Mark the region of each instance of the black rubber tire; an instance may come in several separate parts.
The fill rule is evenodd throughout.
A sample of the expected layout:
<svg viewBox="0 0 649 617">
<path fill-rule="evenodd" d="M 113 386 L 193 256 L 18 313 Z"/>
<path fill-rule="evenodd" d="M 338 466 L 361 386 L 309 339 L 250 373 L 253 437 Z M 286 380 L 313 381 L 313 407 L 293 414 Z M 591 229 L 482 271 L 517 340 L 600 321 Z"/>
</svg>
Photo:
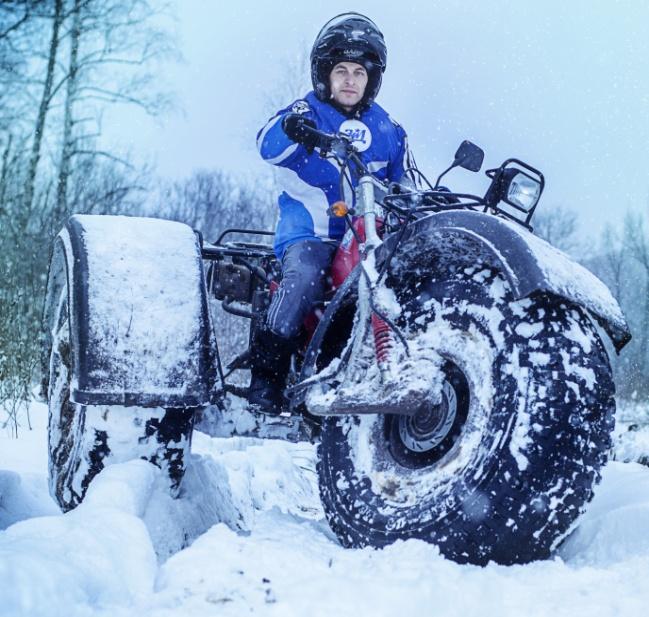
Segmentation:
<svg viewBox="0 0 649 617">
<path fill-rule="evenodd" d="M 50 493 L 65 512 L 80 504 L 91 481 L 105 466 L 137 458 L 148 460 L 167 472 L 171 494 L 177 494 L 185 471 L 185 459 L 189 452 L 195 408 L 172 409 L 118 406 L 94 406 L 80 405 L 70 401 L 71 368 L 74 351 L 71 343 L 67 296 L 67 286 L 63 285 L 57 304 L 52 333 L 52 343 L 49 355 L 49 378 L 47 382 L 48 416 L 48 460 Z"/>
<path fill-rule="evenodd" d="M 442 554 L 459 563 L 485 564 L 491 560 L 503 564 L 524 563 L 549 557 L 591 498 L 606 459 L 614 422 L 614 390 L 608 356 L 592 323 L 580 308 L 553 296 L 540 296 L 513 302 L 503 277 L 488 267 L 480 266 L 446 274 L 447 279 L 394 284 L 402 309 L 400 326 L 408 337 L 429 336 L 433 347 L 466 377 L 465 385 L 453 384 L 459 407 L 464 396 L 466 417 L 450 448 L 438 456 L 433 447 L 427 458 L 403 458 L 394 427 L 399 420 L 387 415 L 324 419 L 317 465 L 322 502 L 329 524 L 345 547 L 383 546 L 400 539 L 418 538 L 438 545 Z"/>
</svg>

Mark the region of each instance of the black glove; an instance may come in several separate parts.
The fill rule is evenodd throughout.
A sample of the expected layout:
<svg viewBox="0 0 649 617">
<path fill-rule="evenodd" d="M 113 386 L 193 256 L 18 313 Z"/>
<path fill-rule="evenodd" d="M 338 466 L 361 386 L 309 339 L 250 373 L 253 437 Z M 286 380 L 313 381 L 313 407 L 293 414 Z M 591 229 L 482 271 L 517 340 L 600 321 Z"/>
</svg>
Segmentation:
<svg viewBox="0 0 649 617">
<path fill-rule="evenodd" d="M 314 121 L 301 114 L 293 113 L 287 113 L 282 120 L 282 128 L 285 133 L 291 140 L 304 146 L 311 152 L 314 148 L 321 145 L 320 137 L 307 129 L 316 129 L 316 125 Z"/>
</svg>

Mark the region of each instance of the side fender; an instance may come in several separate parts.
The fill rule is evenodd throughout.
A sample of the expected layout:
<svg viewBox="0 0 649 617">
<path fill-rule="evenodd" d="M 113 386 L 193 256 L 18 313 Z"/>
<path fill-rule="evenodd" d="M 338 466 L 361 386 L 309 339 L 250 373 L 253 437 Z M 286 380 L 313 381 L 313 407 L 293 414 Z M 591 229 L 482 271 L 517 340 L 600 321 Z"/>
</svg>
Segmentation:
<svg viewBox="0 0 649 617">
<path fill-rule="evenodd" d="M 430 215 L 415 222 L 407 229 L 398 252 L 399 258 L 393 269 L 398 276 L 399 261 L 406 267 L 414 260 L 457 260 L 459 255 L 470 258 L 485 258 L 498 267 L 508 280 L 515 298 L 521 299 L 535 292 L 552 293 L 583 307 L 591 313 L 609 335 L 618 353 L 631 338 L 630 330 L 618 303 L 604 283 L 588 270 L 554 247 L 517 224 L 496 216 L 474 211 L 453 210 Z M 387 254 L 396 239 L 392 236 L 380 248 L 379 258 Z"/>
<path fill-rule="evenodd" d="M 72 365 L 71 400 L 82 405 L 125 405 L 179 407 L 199 406 L 207 403 L 215 376 L 210 334 L 210 321 L 199 246 L 194 232 L 184 224 L 163 220 L 135 217 L 74 215 L 56 238 L 49 274 L 44 325 L 45 348 L 52 331 L 52 307 L 67 282 Z"/>
</svg>

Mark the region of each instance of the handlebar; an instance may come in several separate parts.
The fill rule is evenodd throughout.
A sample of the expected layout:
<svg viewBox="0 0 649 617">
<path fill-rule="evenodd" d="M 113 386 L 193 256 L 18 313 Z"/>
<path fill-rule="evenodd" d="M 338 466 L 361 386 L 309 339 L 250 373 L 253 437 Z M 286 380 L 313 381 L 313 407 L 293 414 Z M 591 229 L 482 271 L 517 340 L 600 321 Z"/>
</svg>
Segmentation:
<svg viewBox="0 0 649 617">
<path fill-rule="evenodd" d="M 377 180 L 363 162 L 350 136 L 343 133 L 330 134 L 308 125 L 303 125 L 302 130 L 316 141 L 320 148 L 320 156 L 325 157 L 330 153 L 342 161 L 343 170 L 351 161 L 356 168 L 359 178 L 359 186 L 365 184 L 362 176 L 372 176 L 374 184 L 379 183 L 383 185 L 383 194 L 379 199 L 371 197 L 369 189 L 365 199 L 377 202 L 384 208 L 400 217 L 409 216 L 416 212 L 425 213 L 457 208 L 482 209 L 486 212 L 489 208 L 529 228 L 529 221 L 535 208 L 530 209 L 524 222 L 496 204 L 489 203 L 487 197 L 496 180 L 488 173 L 492 180 L 492 186 L 484 196 L 439 190 L 438 181 L 434 188 L 417 168 L 407 170 L 416 172 L 429 186 L 430 190 L 417 189 L 413 191 L 411 187 L 402 186 L 398 183 Z M 539 176 L 542 192 L 544 182 L 542 174 L 530 166 L 516 159 L 509 159 L 498 169 L 503 170 L 509 163 L 514 162 Z M 343 174 L 341 174 L 341 196 L 343 193 L 342 186 Z M 456 167 L 456 162 L 449 169 Z M 478 170 L 466 167 L 472 171 Z"/>
<path fill-rule="evenodd" d="M 325 156 L 331 152 L 338 158 L 350 160 L 354 162 L 358 167 L 362 175 L 370 173 L 358 155 L 358 150 L 353 144 L 352 138 L 343 133 L 331 134 L 309 126 L 305 124 L 302 129 L 319 140 L 320 144 L 321 156 Z"/>
<path fill-rule="evenodd" d="M 307 125 L 303 125 L 302 129 L 319 140 L 320 144 L 320 152 L 323 157 L 332 152 L 338 158 L 353 161 L 361 175 L 372 175 L 360 157 L 358 150 L 354 145 L 351 137 L 343 133 L 331 134 Z M 429 191 L 401 192 L 394 194 L 388 193 L 385 204 L 403 212 L 406 212 L 391 202 L 391 198 L 404 198 L 417 195 L 426 199 L 433 201 L 437 198 L 447 206 L 449 198 L 468 199 L 474 202 L 482 199 L 478 196 L 433 189 Z M 390 183 L 395 186 L 399 183 Z"/>
</svg>

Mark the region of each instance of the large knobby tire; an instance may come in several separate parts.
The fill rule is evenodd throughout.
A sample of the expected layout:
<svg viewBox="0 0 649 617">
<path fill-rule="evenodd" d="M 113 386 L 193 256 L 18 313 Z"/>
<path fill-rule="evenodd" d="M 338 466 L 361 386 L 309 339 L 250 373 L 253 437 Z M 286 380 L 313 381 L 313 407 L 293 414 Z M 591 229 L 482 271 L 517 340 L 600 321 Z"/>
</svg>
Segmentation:
<svg viewBox="0 0 649 617">
<path fill-rule="evenodd" d="M 548 557 L 568 531 L 592 495 L 610 446 L 614 409 L 614 389 L 607 354 L 591 322 L 580 308 L 554 296 L 542 295 L 513 302 L 504 279 L 493 269 L 483 266 L 446 273 L 444 280 L 410 278 L 394 285 L 403 310 L 399 324 L 408 338 L 420 337 L 445 359 L 443 369 L 445 378 L 441 404 L 428 406 L 413 417 L 377 416 L 326 418 L 318 451 L 318 472 L 322 502 L 329 524 L 343 544 L 351 547 L 382 546 L 400 539 L 418 538 L 438 545 L 443 555 L 460 563 L 485 564 L 491 560 L 504 564 L 523 563 Z"/>
<path fill-rule="evenodd" d="M 57 303 L 52 332 L 52 344 L 49 357 L 49 375 L 47 393 L 49 411 L 48 434 L 48 457 L 50 493 L 64 511 L 74 508 L 81 502 L 91 481 L 105 466 L 137 458 L 149 460 L 167 472 L 171 494 L 177 493 L 185 470 L 185 459 L 189 451 L 195 409 L 173 409 L 120 406 L 102 406 L 80 405 L 70 401 L 73 358 L 74 350 L 70 341 L 70 322 L 68 308 L 68 290 L 64 285 Z"/>
</svg>

